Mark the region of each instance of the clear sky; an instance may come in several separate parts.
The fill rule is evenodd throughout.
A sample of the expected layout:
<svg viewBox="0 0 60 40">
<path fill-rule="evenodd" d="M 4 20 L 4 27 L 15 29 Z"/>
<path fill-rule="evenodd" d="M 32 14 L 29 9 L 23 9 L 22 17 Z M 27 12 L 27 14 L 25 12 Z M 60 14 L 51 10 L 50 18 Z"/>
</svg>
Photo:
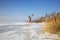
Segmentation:
<svg viewBox="0 0 60 40">
<path fill-rule="evenodd" d="M 60 0 L 0 0 L 0 21 L 23 21 L 27 20 L 27 19 L 30 14 L 31 17 L 31 14 L 35 14 L 34 15 L 33 19 L 35 19 L 45 15 L 47 13 L 51 13 L 55 11 L 58 12 L 60 12 Z"/>
</svg>

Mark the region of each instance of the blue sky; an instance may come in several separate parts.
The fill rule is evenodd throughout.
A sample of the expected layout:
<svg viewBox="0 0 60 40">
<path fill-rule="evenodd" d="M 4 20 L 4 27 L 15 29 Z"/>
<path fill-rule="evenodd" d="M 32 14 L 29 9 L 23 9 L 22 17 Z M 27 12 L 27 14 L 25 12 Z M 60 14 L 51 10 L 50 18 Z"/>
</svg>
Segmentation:
<svg viewBox="0 0 60 40">
<path fill-rule="evenodd" d="M 31 14 L 34 14 L 34 17 L 31 18 L 35 19 L 45 15 L 46 13 L 50 13 L 49 14 L 55 11 L 58 12 L 60 12 L 60 0 L 0 0 L 0 21 L 23 21 L 27 20 L 27 19 L 30 14 L 31 17 Z"/>
</svg>

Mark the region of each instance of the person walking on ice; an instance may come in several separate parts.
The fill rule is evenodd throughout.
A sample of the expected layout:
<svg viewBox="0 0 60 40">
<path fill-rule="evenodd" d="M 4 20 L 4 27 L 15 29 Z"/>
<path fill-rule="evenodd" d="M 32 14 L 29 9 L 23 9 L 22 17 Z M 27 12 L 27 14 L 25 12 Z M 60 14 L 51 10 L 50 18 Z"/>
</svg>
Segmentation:
<svg viewBox="0 0 60 40">
<path fill-rule="evenodd" d="M 28 22 L 31 22 L 31 18 L 32 17 L 28 16 Z"/>
<path fill-rule="evenodd" d="M 31 16 L 28 16 L 28 22 L 31 22 L 32 18 Z M 34 14 L 31 15 L 34 16 Z"/>
</svg>

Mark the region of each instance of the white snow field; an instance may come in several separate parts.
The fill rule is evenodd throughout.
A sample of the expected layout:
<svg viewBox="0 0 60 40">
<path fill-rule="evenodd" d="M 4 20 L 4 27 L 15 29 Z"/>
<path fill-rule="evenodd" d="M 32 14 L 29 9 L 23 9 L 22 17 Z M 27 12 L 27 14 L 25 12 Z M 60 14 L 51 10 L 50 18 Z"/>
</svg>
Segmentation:
<svg viewBox="0 0 60 40">
<path fill-rule="evenodd" d="M 7 23 L 1 24 L 0 22 L 0 40 L 60 40 L 59 35 L 54 34 L 50 34 L 46 32 L 44 33 L 41 32 L 40 28 L 45 25 L 44 21 L 43 23 Z"/>
</svg>

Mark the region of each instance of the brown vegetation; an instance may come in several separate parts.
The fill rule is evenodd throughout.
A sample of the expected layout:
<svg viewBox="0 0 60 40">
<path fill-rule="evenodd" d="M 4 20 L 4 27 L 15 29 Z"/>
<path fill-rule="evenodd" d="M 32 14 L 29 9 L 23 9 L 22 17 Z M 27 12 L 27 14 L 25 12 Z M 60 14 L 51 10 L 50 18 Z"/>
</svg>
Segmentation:
<svg viewBox="0 0 60 40">
<path fill-rule="evenodd" d="M 55 13 L 51 14 L 45 18 L 46 25 L 45 26 L 43 29 L 44 32 L 55 33 L 60 33 L 60 13 Z"/>
</svg>

